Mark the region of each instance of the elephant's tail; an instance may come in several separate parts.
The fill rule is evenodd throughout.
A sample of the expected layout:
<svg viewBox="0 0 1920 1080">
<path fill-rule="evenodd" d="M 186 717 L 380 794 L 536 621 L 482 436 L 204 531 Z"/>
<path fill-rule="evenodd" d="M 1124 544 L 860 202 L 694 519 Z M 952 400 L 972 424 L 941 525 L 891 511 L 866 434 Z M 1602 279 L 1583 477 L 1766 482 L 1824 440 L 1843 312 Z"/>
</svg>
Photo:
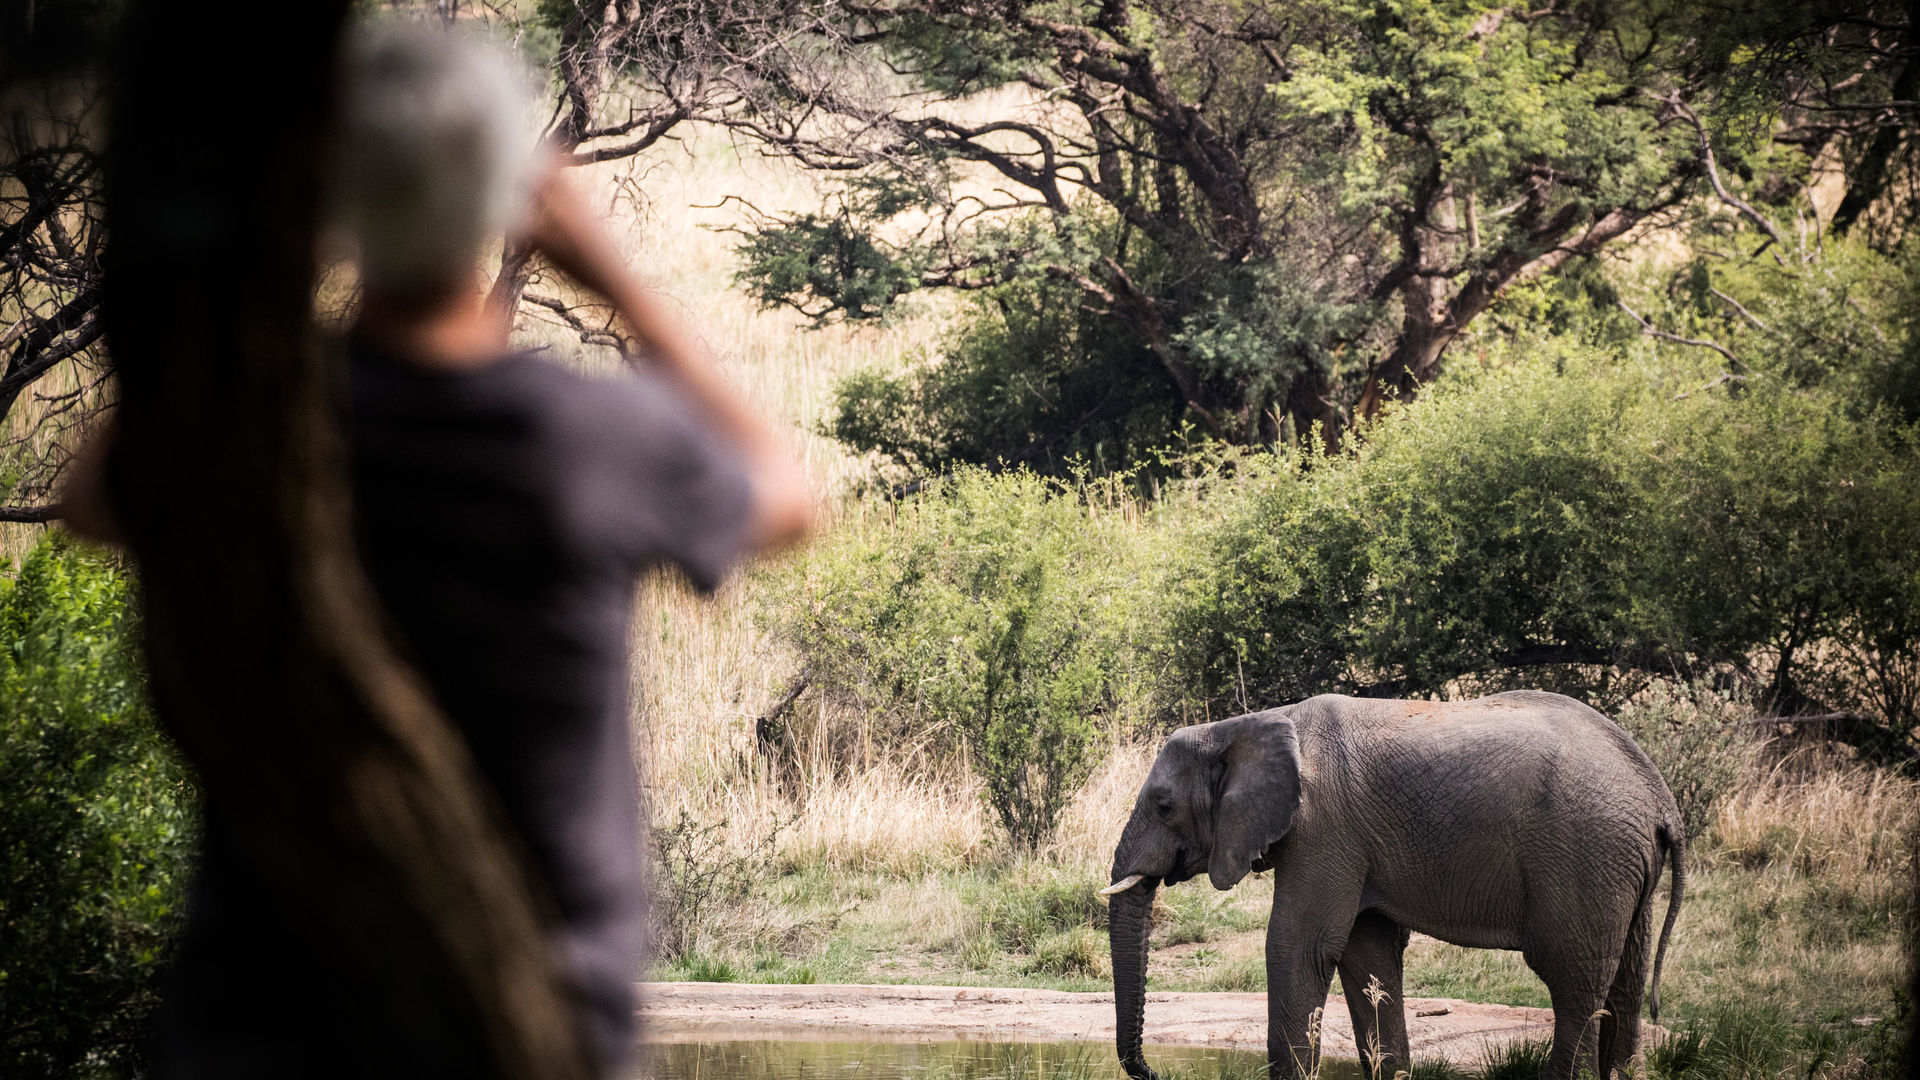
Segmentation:
<svg viewBox="0 0 1920 1080">
<path fill-rule="evenodd" d="M 1686 841 L 1683 828 L 1678 821 L 1669 821 L 1657 830 L 1671 861 L 1670 897 L 1660 938 L 1655 952 L 1649 996 L 1649 1012 L 1653 1021 L 1658 1022 L 1660 1013 L 1659 981 L 1668 943 L 1684 898 L 1686 877 L 1685 864 Z"/>
</svg>

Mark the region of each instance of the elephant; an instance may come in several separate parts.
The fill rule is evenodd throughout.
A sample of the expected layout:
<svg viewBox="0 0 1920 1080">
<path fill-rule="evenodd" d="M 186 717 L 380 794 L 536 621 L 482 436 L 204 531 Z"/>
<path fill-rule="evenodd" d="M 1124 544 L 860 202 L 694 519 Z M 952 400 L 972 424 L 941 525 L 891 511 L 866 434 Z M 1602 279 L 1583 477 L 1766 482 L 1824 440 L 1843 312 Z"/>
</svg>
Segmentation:
<svg viewBox="0 0 1920 1080">
<path fill-rule="evenodd" d="M 1148 937 L 1156 889 L 1206 873 L 1215 889 L 1229 890 L 1251 871 L 1274 871 L 1274 898 L 1266 939 L 1269 1076 L 1278 1080 L 1312 1071 L 1309 1024 L 1339 972 L 1367 1073 L 1383 1078 L 1410 1069 L 1402 957 L 1412 930 L 1467 947 L 1518 950 L 1549 991 L 1555 1019 L 1549 1080 L 1571 1080 L 1587 1044 L 1598 1076 L 1625 1075 L 1637 1050 L 1654 897 L 1667 862 L 1672 868 L 1669 902 L 1651 970 L 1650 1012 L 1658 1021 L 1660 968 L 1684 896 L 1686 839 L 1674 798 L 1650 759 L 1618 724 L 1580 702 L 1555 693 L 1516 691 L 1455 703 L 1367 699 L 1330 695 L 1174 731 L 1155 759 L 1116 847 L 1107 889 L 1118 1054 L 1132 1080 L 1155 1080 L 1142 1050 Z M 1376 1007 L 1363 992 L 1373 979 L 1391 1000 Z M 1594 1018 L 1600 1019 L 1597 1041 L 1587 1042 Z"/>
</svg>

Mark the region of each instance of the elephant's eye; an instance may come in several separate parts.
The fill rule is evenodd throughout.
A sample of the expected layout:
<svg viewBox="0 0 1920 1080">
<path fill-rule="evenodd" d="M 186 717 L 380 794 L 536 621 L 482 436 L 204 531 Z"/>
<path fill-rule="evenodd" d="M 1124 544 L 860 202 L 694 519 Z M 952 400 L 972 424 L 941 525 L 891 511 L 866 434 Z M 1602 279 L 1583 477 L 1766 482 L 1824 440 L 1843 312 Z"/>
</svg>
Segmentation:
<svg viewBox="0 0 1920 1080">
<path fill-rule="evenodd" d="M 1162 798 L 1156 802 L 1156 808 L 1161 819 L 1168 819 L 1172 817 L 1175 808 L 1173 802 L 1169 799 Z"/>
</svg>

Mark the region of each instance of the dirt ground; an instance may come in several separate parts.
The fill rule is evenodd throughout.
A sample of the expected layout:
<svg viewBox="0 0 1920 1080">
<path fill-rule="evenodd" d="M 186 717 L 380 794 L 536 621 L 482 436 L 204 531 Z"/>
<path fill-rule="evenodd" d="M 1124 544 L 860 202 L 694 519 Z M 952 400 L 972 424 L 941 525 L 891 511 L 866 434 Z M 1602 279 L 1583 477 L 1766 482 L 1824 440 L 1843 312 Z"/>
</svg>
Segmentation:
<svg viewBox="0 0 1920 1080">
<path fill-rule="evenodd" d="M 957 1039 L 980 1038 L 1039 1041 L 1081 1040 L 1113 1042 L 1114 1008 L 1111 993 L 1076 993 L 1042 990 L 889 985 L 769 985 L 702 983 L 652 983 L 643 985 L 641 1012 L 650 1037 L 658 1041 L 756 1037 L 819 1037 L 837 1029 Z M 1464 1065 L 1478 1064 L 1490 1044 L 1551 1036 L 1551 1011 L 1441 999 L 1408 998 L 1411 1050 L 1415 1060 L 1442 1058 Z M 1264 1049 L 1267 1029 L 1265 995 L 1254 993 L 1150 993 L 1147 998 L 1146 1041 L 1150 1044 Z M 1323 1054 L 1357 1057 L 1345 1000 L 1330 996 L 1324 1013 Z"/>
</svg>

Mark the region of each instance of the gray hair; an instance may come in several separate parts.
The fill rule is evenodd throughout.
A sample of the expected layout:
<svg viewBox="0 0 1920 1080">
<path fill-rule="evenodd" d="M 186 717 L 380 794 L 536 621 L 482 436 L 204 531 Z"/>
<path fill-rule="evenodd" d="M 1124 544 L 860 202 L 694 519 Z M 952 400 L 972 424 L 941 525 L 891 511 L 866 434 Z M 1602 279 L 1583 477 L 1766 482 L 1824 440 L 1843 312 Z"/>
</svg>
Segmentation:
<svg viewBox="0 0 1920 1080">
<path fill-rule="evenodd" d="M 513 59 L 493 47 L 420 23 L 390 22 L 363 26 L 350 36 L 344 49 L 335 176 L 338 217 L 356 242 L 361 280 L 368 289 L 395 292 L 431 290 L 456 283 L 473 270 L 487 241 L 519 225 L 529 207 L 535 175 L 534 133 L 529 114 L 530 79 Z"/>
</svg>

